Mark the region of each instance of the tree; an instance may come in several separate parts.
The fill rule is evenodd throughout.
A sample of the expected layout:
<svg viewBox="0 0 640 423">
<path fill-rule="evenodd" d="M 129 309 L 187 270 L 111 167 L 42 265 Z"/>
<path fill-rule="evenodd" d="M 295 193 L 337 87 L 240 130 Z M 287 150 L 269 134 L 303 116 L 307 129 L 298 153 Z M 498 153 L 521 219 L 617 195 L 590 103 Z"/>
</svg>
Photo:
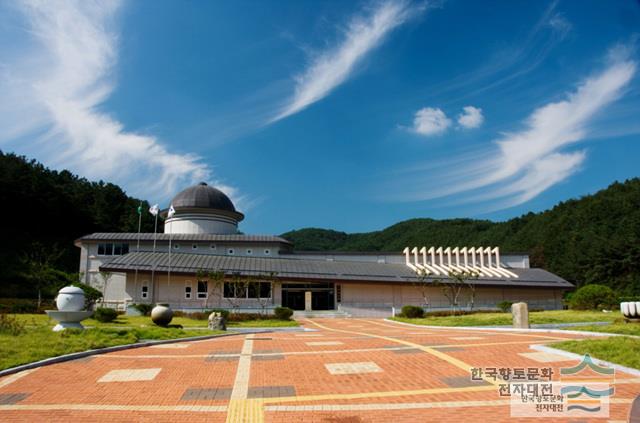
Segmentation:
<svg viewBox="0 0 640 423">
<path fill-rule="evenodd" d="M 225 297 L 225 298 L 235 313 L 242 303 L 241 299 L 242 300 L 246 298 L 249 284 L 249 278 L 243 277 L 239 274 L 234 274 L 232 277 L 230 282 L 225 282 L 229 284 L 229 295 Z"/>
<path fill-rule="evenodd" d="M 262 275 L 255 279 L 250 280 L 250 289 L 253 289 L 257 294 L 256 299 L 261 309 L 262 314 L 266 314 L 266 310 L 270 304 L 272 304 L 273 287 L 276 280 L 277 272 L 272 272 L 267 275 Z M 267 297 L 261 297 L 261 283 L 268 283 L 270 287 L 270 295 Z"/>
<path fill-rule="evenodd" d="M 102 280 L 102 303 L 104 304 L 107 292 L 107 288 L 109 280 L 112 278 L 113 274 L 112 272 L 104 271 L 100 271 L 99 274 Z"/>
<path fill-rule="evenodd" d="M 417 277 L 415 279 L 411 279 L 412 286 L 419 292 L 422 298 L 423 302 L 423 307 L 428 308 L 430 304 L 429 301 L 429 290 L 437 281 L 430 281 L 429 278 L 430 274 L 426 271 L 419 268 L 416 272 Z"/>
<path fill-rule="evenodd" d="M 458 285 L 464 286 L 468 289 L 469 293 L 469 308 L 472 312 L 475 306 L 476 290 L 476 282 L 479 276 L 477 272 L 473 271 L 449 271 L 449 277 L 456 280 Z"/>
<path fill-rule="evenodd" d="M 437 285 L 440 286 L 441 290 L 443 294 L 448 300 L 452 309 L 453 314 L 456 314 L 459 304 L 459 298 L 462 291 L 465 285 L 462 279 L 456 275 L 450 273 L 448 278 L 444 278 L 437 281 Z"/>
<path fill-rule="evenodd" d="M 207 284 L 207 295 L 204 300 L 203 309 L 209 309 L 209 301 L 212 297 L 216 297 L 219 299 L 218 303 L 222 302 L 221 301 L 225 276 L 223 271 L 216 270 L 214 271 L 208 271 L 200 268 L 196 273 L 196 282 L 198 283 L 202 282 Z"/>
<path fill-rule="evenodd" d="M 42 291 L 48 288 L 55 287 L 56 283 L 59 279 L 60 275 L 56 274 L 56 269 L 51 265 L 63 254 L 60 250 L 54 247 L 50 249 L 41 243 L 36 241 L 31 244 L 31 249 L 21 257 L 22 268 L 23 270 L 22 276 L 33 284 L 37 291 L 37 305 L 39 310 L 41 305 L 42 295 Z"/>
</svg>

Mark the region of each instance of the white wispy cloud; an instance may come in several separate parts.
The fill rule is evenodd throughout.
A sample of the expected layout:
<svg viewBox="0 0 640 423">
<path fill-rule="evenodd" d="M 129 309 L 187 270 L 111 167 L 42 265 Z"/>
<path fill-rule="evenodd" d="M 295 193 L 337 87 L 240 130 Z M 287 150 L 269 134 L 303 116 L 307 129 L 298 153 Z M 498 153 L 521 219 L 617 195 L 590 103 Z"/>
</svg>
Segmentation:
<svg viewBox="0 0 640 423">
<path fill-rule="evenodd" d="M 432 136 L 442 134 L 448 129 L 452 122 L 441 109 L 437 108 L 425 107 L 416 112 L 411 130 L 416 133 L 425 136 Z"/>
<path fill-rule="evenodd" d="M 18 54 L 0 56 L 3 67 L 0 74 L 0 111 L 9 111 L 0 122 L 0 143 L 11 146 L 18 144 L 21 152 L 36 152 L 37 158 L 52 166 L 70 169 L 92 179 L 106 179 L 126 186 L 131 193 L 149 198 L 163 198 L 185 185 L 200 180 L 209 180 L 212 176 L 209 167 L 194 155 L 171 152 L 156 136 L 128 131 L 120 121 L 103 110 L 104 104 L 115 89 L 114 69 L 118 58 L 117 14 L 121 6 L 120 1 L 65 1 L 32 0 L 19 3 L 18 8 L 26 23 L 27 47 Z M 235 195 L 231 187 L 222 187 Z"/>
<path fill-rule="evenodd" d="M 462 163 L 458 163 L 454 171 L 439 172 L 437 177 L 430 175 L 424 179 L 429 182 L 420 184 L 422 190 L 409 193 L 403 198 L 409 200 L 423 200 L 458 195 L 458 202 L 478 202 L 492 200 L 495 208 L 505 208 L 526 202 L 575 173 L 583 164 L 587 154 L 585 150 L 576 150 L 575 146 L 589 138 L 590 125 L 596 116 L 613 102 L 621 97 L 636 72 L 637 64 L 630 56 L 630 49 L 617 47 L 610 51 L 604 69 L 582 80 L 573 91 L 567 93 L 565 100 L 551 102 L 534 110 L 524 123 L 524 129 L 505 134 L 493 142 L 493 148 L 484 149 Z"/>
<path fill-rule="evenodd" d="M 481 126 L 484 120 L 481 108 L 477 108 L 473 106 L 465 106 L 462 113 L 458 116 L 457 122 L 461 126 L 468 129 L 477 128 Z"/>
<path fill-rule="evenodd" d="M 274 122 L 299 112 L 314 103 L 325 97 L 334 89 L 347 80 L 357 66 L 367 54 L 380 44 L 388 33 L 425 9 L 426 2 L 416 6 L 406 0 L 389 0 L 378 3 L 368 14 L 355 16 L 347 26 L 342 42 L 332 48 L 318 53 L 303 72 L 295 77 L 295 91 L 293 95 L 270 121 Z"/>
</svg>

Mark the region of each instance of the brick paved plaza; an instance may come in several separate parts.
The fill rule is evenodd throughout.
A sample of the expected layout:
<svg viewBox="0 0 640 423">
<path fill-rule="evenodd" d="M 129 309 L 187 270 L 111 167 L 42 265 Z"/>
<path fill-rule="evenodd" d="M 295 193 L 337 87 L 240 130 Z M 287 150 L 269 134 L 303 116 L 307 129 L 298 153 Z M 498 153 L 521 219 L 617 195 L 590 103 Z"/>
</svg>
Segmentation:
<svg viewBox="0 0 640 423">
<path fill-rule="evenodd" d="M 471 381 L 470 369 L 492 367 L 551 367 L 555 369 L 577 365 L 577 361 L 530 349 L 529 345 L 579 337 L 575 335 L 551 333 L 523 333 L 474 330 L 420 328 L 372 319 L 304 320 L 304 326 L 314 331 L 240 335 L 202 341 L 160 345 L 94 356 L 0 378 L 0 422 L 27 421 L 107 421 L 270 422 L 342 422 L 511 421 L 509 399 L 498 395 L 497 381 Z M 640 379 L 617 371 L 609 418 L 592 421 L 626 421 L 632 400 L 640 393 Z M 539 417 L 525 420 L 537 423 Z"/>
</svg>

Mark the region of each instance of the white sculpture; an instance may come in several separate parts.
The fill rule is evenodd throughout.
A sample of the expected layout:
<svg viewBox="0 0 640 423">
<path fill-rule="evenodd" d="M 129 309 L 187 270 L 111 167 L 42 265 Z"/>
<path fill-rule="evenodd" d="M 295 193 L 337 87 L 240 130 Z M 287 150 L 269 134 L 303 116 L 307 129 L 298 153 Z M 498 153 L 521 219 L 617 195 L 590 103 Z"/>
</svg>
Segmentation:
<svg viewBox="0 0 640 423">
<path fill-rule="evenodd" d="M 416 272 L 425 273 L 436 276 L 443 275 L 447 275 L 451 272 L 471 272 L 483 277 L 508 278 L 518 278 L 517 274 L 503 267 L 500 260 L 500 253 L 498 247 L 459 247 L 442 249 L 444 247 L 429 247 L 424 246 L 419 249 L 416 247 L 411 248 L 407 247 L 402 251 L 405 256 L 405 264 Z M 422 261 L 419 260 L 419 252 L 422 257 Z"/>
<path fill-rule="evenodd" d="M 84 291 L 80 288 L 72 286 L 67 286 L 60 290 L 56 299 L 56 305 L 59 310 L 46 310 L 47 315 L 60 323 L 53 327 L 53 331 L 61 331 L 68 328 L 84 329 L 80 322 L 93 314 L 93 311 L 82 311 L 85 304 L 85 298 Z"/>
</svg>

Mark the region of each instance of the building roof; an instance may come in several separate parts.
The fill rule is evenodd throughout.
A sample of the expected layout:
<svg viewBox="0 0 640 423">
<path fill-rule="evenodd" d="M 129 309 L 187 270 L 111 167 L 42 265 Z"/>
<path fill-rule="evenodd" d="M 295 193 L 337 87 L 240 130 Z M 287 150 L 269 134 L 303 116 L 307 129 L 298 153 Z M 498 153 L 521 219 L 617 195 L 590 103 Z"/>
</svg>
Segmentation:
<svg viewBox="0 0 640 423">
<path fill-rule="evenodd" d="M 185 242 L 194 241 L 217 242 L 239 243 L 248 242 L 257 242 L 272 243 L 291 244 L 291 242 L 281 237 L 265 235 L 222 234 L 175 234 L 159 233 L 155 234 L 151 233 L 140 233 L 130 232 L 128 233 L 94 233 L 86 235 L 76 240 L 76 244 L 80 242 L 89 241 L 130 241 L 134 242 L 139 239 L 142 241 L 153 241 L 154 237 L 159 241 L 169 241 L 170 236 L 172 241 L 181 241 Z"/>
<path fill-rule="evenodd" d="M 245 276 L 254 276 L 275 273 L 278 278 L 290 280 L 319 280 L 405 283 L 417 280 L 416 274 L 404 264 L 388 264 L 368 262 L 315 260 L 309 259 L 249 257 L 244 256 L 210 255 L 187 253 L 171 253 L 171 273 L 194 273 L 199 270 L 222 271 L 229 274 L 239 274 Z M 500 278 L 482 278 L 477 280 L 477 285 L 525 287 L 541 287 L 571 289 L 573 285 L 561 278 L 542 269 L 509 269 L 520 277 L 516 279 Z M 157 272 L 165 272 L 169 270 L 169 254 L 162 252 L 133 252 L 116 258 L 108 263 L 102 265 L 99 269 L 107 271 L 137 271 L 150 272 L 153 268 Z"/>
<path fill-rule="evenodd" d="M 171 203 L 176 210 L 183 208 L 198 208 L 222 210 L 232 212 L 236 212 L 235 206 L 225 193 L 219 190 L 206 184 L 204 181 L 200 183 L 187 188 L 180 192 L 172 199 Z"/>
</svg>

